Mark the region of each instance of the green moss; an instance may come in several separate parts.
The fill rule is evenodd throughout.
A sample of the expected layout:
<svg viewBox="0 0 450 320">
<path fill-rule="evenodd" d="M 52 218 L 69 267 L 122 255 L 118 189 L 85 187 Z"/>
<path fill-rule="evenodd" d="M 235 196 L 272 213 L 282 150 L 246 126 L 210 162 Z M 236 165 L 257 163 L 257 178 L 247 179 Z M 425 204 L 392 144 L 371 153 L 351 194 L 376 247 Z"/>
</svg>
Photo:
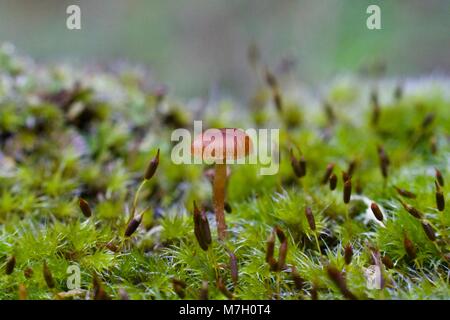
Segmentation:
<svg viewBox="0 0 450 320">
<path fill-rule="evenodd" d="M 400 101 L 386 98 L 394 89 L 379 80 L 379 91 L 383 96 L 378 125 L 372 125 L 367 80 L 356 78 L 339 79 L 327 86 L 324 95 L 332 106 L 337 120 L 327 125 L 319 102 L 303 96 L 300 102 L 297 92 L 282 92 L 286 110 L 281 116 L 276 113 L 268 90 L 259 88 L 252 101 L 252 108 L 229 99 L 216 101 L 201 115 L 188 101 L 170 95 L 160 100 L 142 88 L 140 76 L 130 71 L 111 73 L 66 67 L 41 66 L 38 74 L 34 65 L 0 52 L 0 128 L 0 299 L 18 299 L 18 284 L 25 284 L 30 299 L 53 299 L 58 292 L 67 291 L 67 266 L 78 265 L 81 272 L 81 298 L 92 289 L 93 274 L 98 274 L 109 296 L 119 298 L 119 289 L 126 289 L 131 299 L 177 299 L 171 280 L 175 278 L 186 282 L 186 298 L 197 299 L 203 279 L 209 281 L 209 298 L 226 299 L 215 283 L 219 276 L 237 299 L 310 299 L 313 285 L 321 299 L 343 299 L 343 294 L 327 274 L 326 268 L 330 264 L 343 271 L 349 290 L 361 299 L 449 299 L 448 266 L 450 218 L 449 206 L 442 212 L 435 209 L 434 168 L 440 169 L 447 183 L 442 189 L 448 200 L 450 179 L 449 160 L 450 104 L 447 79 L 431 81 L 433 86 L 415 84 Z M 280 169 L 275 176 L 260 176 L 258 165 L 233 165 L 226 195 L 233 212 L 226 214 L 230 235 L 225 243 L 218 243 L 212 209 L 211 184 L 204 174 L 205 165 L 174 165 L 170 159 L 172 129 L 183 126 L 190 127 L 195 118 L 205 119 L 207 126 L 280 128 Z M 138 201 L 138 210 L 147 209 L 142 224 L 130 238 L 123 238 L 135 193 L 147 165 L 157 149 L 161 150 L 160 164 L 155 176 L 142 188 Z M 267 238 L 277 224 L 287 235 L 288 247 L 285 270 L 272 272 L 265 260 Z M 206 207 L 214 242 L 206 253 L 195 239 L 192 213 L 194 200 Z M 386 285 L 382 290 L 368 288 L 364 271 L 373 264 L 373 251 L 392 258 L 394 269 L 381 268 Z M 419 220 L 404 211 L 393 185 L 417 193 L 417 198 L 403 200 L 420 210 L 436 231 L 437 240 L 433 242 L 428 238 Z M 346 171 L 351 160 L 358 161 L 353 177 L 353 195 L 359 183 L 363 193 L 348 205 L 343 203 L 341 171 Z M 290 164 L 290 148 L 307 160 L 307 175 L 296 179 Z M 328 163 L 335 163 L 334 171 L 340 179 L 334 192 L 320 183 Z M 383 145 L 390 159 L 389 174 L 386 182 L 380 174 L 377 145 Z M 385 218 L 382 225 L 369 219 L 372 200 L 384 208 Z M 238 263 L 238 283 L 234 285 L 230 273 L 228 249 L 235 253 Z M 92 218 L 85 218 L 77 207 L 79 195 L 88 200 L 93 212 Z M 56 282 L 56 288 L 48 289 L 42 274 L 45 259 Z M 305 282 L 302 289 L 296 288 L 289 267 L 294 265 Z M 416 259 L 408 258 L 404 244 L 405 234 L 416 248 Z M 311 230 L 305 215 L 305 207 L 312 208 L 317 230 Z M 345 265 L 344 249 L 349 243 L 354 250 L 351 265 Z M 5 275 L 6 262 L 15 255 L 17 262 L 12 275 Z M 26 84 L 14 91 L 8 84 L 21 75 Z M 433 154 L 429 145 L 432 139 L 436 140 L 437 152 Z M 423 121 L 431 113 L 434 120 L 424 128 Z M 24 277 L 26 267 L 34 270 L 33 277 Z M 278 239 L 275 246 L 275 258 L 279 253 Z M 78 81 L 82 86 L 74 93 Z M 73 101 L 66 105 L 67 95 Z"/>
</svg>

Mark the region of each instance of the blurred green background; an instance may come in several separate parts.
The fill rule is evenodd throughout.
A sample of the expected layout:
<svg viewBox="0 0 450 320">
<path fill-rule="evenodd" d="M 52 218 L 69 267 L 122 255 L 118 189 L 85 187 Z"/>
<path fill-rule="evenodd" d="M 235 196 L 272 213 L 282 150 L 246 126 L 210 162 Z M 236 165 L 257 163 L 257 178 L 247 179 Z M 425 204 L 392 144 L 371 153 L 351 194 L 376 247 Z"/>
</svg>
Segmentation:
<svg viewBox="0 0 450 320">
<path fill-rule="evenodd" d="M 264 63 L 275 69 L 284 60 L 295 61 L 297 76 L 309 83 L 316 83 L 343 71 L 359 70 L 363 65 L 379 61 L 386 61 L 388 75 L 403 76 L 440 72 L 447 73 L 450 69 L 450 0 L 407 0 L 401 1 L 329 0 L 325 1 L 309 0 L 302 1 L 288 0 L 168 0 L 164 1 L 144 0 L 69 0 L 0 0 L 0 42 L 7 41 L 14 43 L 19 51 L 31 55 L 39 61 L 64 61 L 68 59 L 81 62 L 106 62 L 122 60 L 148 65 L 154 76 L 171 87 L 172 93 L 184 96 L 206 95 L 213 88 L 236 96 L 245 95 L 254 83 L 254 75 L 247 61 L 247 50 L 250 44 L 258 44 Z M 71 4 L 80 4 L 82 12 L 82 31 L 70 31 L 66 29 L 66 7 Z M 367 30 L 366 25 L 368 4 L 378 4 L 382 11 L 382 30 Z"/>
</svg>

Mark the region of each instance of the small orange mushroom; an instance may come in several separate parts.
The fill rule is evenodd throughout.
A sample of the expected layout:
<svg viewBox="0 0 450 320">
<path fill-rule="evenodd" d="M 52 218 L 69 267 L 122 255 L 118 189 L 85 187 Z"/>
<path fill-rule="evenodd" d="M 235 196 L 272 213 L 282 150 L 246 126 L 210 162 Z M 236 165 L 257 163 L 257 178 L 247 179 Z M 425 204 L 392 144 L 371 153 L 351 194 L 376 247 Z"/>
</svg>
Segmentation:
<svg viewBox="0 0 450 320">
<path fill-rule="evenodd" d="M 213 182 L 213 202 L 216 219 L 219 240 L 224 240 L 226 236 L 226 227 L 224 211 L 225 192 L 227 175 L 227 163 L 232 163 L 236 160 L 241 159 L 249 155 L 252 151 L 252 142 L 250 137 L 242 130 L 234 128 L 224 128 L 220 129 L 209 129 L 198 135 L 194 140 L 191 147 L 191 151 L 194 156 L 203 160 L 204 162 L 214 164 L 214 168 L 215 172 Z"/>
</svg>

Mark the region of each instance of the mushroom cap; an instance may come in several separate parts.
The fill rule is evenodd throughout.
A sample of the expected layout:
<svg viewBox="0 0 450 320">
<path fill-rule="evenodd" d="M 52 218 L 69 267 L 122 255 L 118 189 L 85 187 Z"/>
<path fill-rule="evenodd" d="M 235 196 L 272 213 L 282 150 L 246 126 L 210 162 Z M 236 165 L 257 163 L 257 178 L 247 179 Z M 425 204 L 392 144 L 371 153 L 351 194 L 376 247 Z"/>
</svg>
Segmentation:
<svg viewBox="0 0 450 320">
<path fill-rule="evenodd" d="M 194 156 L 203 160 L 218 163 L 225 163 L 230 160 L 235 160 L 243 158 L 252 153 L 253 145 L 250 136 L 246 134 L 243 130 L 234 128 L 222 128 L 220 129 L 208 129 L 197 136 L 194 140 L 191 147 L 191 151 Z"/>
</svg>

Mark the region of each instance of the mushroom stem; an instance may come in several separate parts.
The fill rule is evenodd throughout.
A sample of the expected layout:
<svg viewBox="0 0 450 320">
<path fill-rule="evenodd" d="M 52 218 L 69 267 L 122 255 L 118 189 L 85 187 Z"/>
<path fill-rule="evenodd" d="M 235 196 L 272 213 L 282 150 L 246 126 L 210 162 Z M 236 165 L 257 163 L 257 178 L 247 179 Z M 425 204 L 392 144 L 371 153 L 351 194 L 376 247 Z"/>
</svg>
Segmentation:
<svg viewBox="0 0 450 320">
<path fill-rule="evenodd" d="M 227 168 L 225 163 L 218 164 L 218 162 L 215 166 L 215 172 L 213 184 L 213 197 L 214 209 L 216 217 L 218 236 L 219 240 L 224 240 L 226 236 L 226 227 L 224 211 L 225 188 L 226 184 L 226 168 Z"/>
</svg>

